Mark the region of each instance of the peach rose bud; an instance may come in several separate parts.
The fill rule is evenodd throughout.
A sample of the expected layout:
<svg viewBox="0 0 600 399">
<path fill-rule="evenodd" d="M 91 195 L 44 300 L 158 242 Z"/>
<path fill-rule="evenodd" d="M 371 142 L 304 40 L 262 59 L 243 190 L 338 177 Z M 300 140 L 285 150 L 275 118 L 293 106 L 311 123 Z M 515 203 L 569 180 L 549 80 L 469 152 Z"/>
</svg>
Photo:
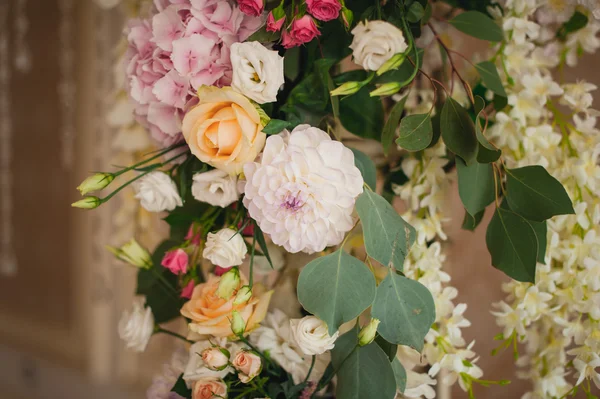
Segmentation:
<svg viewBox="0 0 600 399">
<path fill-rule="evenodd" d="M 193 387 L 193 399 L 208 399 L 227 398 L 227 386 L 221 379 L 215 379 L 207 378 L 196 381 Z"/>
<path fill-rule="evenodd" d="M 242 350 L 237 353 L 234 358 L 232 362 L 233 367 L 238 371 L 238 377 L 242 383 L 248 383 L 260 373 L 262 369 L 262 361 L 259 355 L 254 352 L 250 351 Z"/>
<path fill-rule="evenodd" d="M 229 362 L 230 354 L 228 350 L 224 348 L 220 347 L 212 347 L 204 350 L 201 354 L 202 359 L 206 366 L 208 368 L 215 371 L 220 371 L 224 369 L 228 366 Z"/>
</svg>

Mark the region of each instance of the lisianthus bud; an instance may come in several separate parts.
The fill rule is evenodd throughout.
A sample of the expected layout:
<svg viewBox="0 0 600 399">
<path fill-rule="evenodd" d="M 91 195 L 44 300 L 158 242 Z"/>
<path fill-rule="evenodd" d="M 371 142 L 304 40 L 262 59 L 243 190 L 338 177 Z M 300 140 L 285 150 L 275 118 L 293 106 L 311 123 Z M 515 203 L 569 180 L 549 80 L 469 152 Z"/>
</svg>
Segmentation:
<svg viewBox="0 0 600 399">
<path fill-rule="evenodd" d="M 374 340 L 380 320 L 373 317 L 370 322 L 366 326 L 362 328 L 358 335 L 359 341 L 359 346 L 364 346 L 370 344 Z"/>
<path fill-rule="evenodd" d="M 341 85 L 332 91 L 330 93 L 331 96 L 348 95 L 356 93 L 363 85 L 361 82 L 353 81 L 349 81 L 351 82 L 346 82 Z"/>
<path fill-rule="evenodd" d="M 215 371 L 220 371 L 226 368 L 229 363 L 230 353 L 227 349 L 220 347 L 211 347 L 202 351 L 201 355 L 202 359 L 206 366 L 208 368 Z"/>
<path fill-rule="evenodd" d="M 260 118 L 260 122 L 263 127 L 267 125 L 270 121 L 270 118 L 265 111 L 261 108 L 259 104 L 253 102 L 253 104 L 255 107 L 258 113 Z"/>
<path fill-rule="evenodd" d="M 245 328 L 245 321 L 236 309 L 232 313 L 231 325 L 231 329 L 233 333 L 237 336 L 240 336 L 244 334 Z"/>
<path fill-rule="evenodd" d="M 372 91 L 369 93 L 370 97 L 383 96 L 387 96 L 392 95 L 398 92 L 403 87 L 400 83 L 396 82 L 391 82 L 380 85 L 377 89 L 376 89 Z"/>
<path fill-rule="evenodd" d="M 343 6 L 341 10 L 341 17 L 346 29 L 350 28 L 353 22 L 354 16 L 352 11 L 344 6 Z"/>
<path fill-rule="evenodd" d="M 405 60 L 407 52 L 398 53 L 393 56 L 382 65 L 376 72 L 377 76 L 379 76 L 391 70 L 394 70 L 400 67 Z"/>
<path fill-rule="evenodd" d="M 233 267 L 227 272 L 222 275 L 219 284 L 216 294 L 219 297 L 228 300 L 230 299 L 234 292 L 239 286 L 240 282 L 240 276 L 238 267 Z"/>
<path fill-rule="evenodd" d="M 146 269 L 150 269 L 153 265 L 150 253 L 138 243 L 135 239 L 131 239 L 129 242 L 118 248 L 107 246 L 107 249 L 113 253 L 118 259 L 135 266 Z"/>
<path fill-rule="evenodd" d="M 234 300 L 234 305 L 237 305 L 245 303 L 250 299 L 252 295 L 252 291 L 250 287 L 246 285 L 246 286 L 241 287 L 238 291 Z"/>
<path fill-rule="evenodd" d="M 91 176 L 90 176 L 83 181 L 77 188 L 80 191 L 81 195 L 85 195 L 91 192 L 97 191 L 102 189 L 108 186 L 114 179 L 114 175 L 109 173 L 97 173 Z"/>
<path fill-rule="evenodd" d="M 96 208 L 102 203 L 100 199 L 100 198 L 93 196 L 89 196 L 82 199 L 71 204 L 72 207 L 86 209 L 92 209 Z"/>
</svg>

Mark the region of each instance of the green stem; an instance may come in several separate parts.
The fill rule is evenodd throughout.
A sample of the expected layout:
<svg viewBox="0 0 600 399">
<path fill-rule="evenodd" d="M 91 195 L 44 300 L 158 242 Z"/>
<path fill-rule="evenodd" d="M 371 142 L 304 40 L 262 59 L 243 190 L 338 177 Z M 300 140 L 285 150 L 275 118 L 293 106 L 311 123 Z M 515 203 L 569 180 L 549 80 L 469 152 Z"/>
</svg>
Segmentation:
<svg viewBox="0 0 600 399">
<path fill-rule="evenodd" d="M 311 364 L 306 377 L 303 383 L 307 383 L 313 370 L 314 366 L 316 362 L 316 355 L 313 355 L 312 357 Z"/>
<path fill-rule="evenodd" d="M 189 340 L 185 337 L 179 334 L 172 331 L 161 328 L 159 325 L 155 325 L 154 333 L 163 333 L 169 335 L 187 342 L 193 344 L 194 342 Z"/>
<path fill-rule="evenodd" d="M 249 286 L 251 290 L 253 286 L 253 271 L 255 252 L 256 240 L 256 236 L 257 235 L 253 234 L 253 238 L 251 250 L 251 255 L 249 269 Z"/>
<path fill-rule="evenodd" d="M 114 173 L 112 174 L 116 177 L 122 174 L 134 169 L 151 161 L 160 157 L 177 148 L 181 147 L 186 144 L 184 143 L 179 143 L 167 148 L 162 151 L 158 152 L 155 156 L 141 161 L 135 164 Z"/>
</svg>

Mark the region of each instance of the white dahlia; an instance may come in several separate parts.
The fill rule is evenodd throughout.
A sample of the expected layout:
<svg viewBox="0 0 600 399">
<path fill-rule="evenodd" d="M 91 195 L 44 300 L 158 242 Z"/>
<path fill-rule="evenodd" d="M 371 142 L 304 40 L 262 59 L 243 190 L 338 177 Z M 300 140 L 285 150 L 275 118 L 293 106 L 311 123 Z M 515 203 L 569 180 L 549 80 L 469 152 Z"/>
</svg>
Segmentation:
<svg viewBox="0 0 600 399">
<path fill-rule="evenodd" d="M 338 141 L 333 141 L 323 130 L 305 125 L 300 125 L 293 130 L 291 134 L 287 131 L 268 138 L 260 162 L 248 163 L 244 165 L 244 173 L 247 180 L 244 188 L 245 196 L 243 201 L 251 217 L 256 220 L 262 231 L 269 235 L 274 243 L 284 247 L 288 252 L 295 253 L 302 251 L 309 253 L 320 252 L 328 246 L 337 245 L 343 240 L 345 233 L 351 229 L 354 221 L 352 216 L 356 197 L 363 191 L 363 179 L 359 170 L 355 165 L 353 152 Z"/>
</svg>

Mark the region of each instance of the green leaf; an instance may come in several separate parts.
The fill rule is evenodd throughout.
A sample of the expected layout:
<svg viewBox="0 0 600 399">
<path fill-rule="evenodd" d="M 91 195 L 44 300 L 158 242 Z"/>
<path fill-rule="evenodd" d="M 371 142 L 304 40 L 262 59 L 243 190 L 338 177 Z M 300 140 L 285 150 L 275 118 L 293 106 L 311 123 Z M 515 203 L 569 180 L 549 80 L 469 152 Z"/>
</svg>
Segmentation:
<svg viewBox="0 0 600 399">
<path fill-rule="evenodd" d="M 432 140 L 433 136 L 433 129 L 431 119 L 429 114 L 417 114 L 415 115 L 410 115 L 403 118 L 400 124 L 400 132 L 399 137 L 396 141 L 397 144 L 404 149 L 410 151 L 419 151 L 428 147 Z"/>
<path fill-rule="evenodd" d="M 395 399 L 397 386 L 393 368 L 386 355 L 375 342 L 362 347 L 357 346 L 356 332 L 354 329 L 339 338 L 332 352 L 332 362 L 337 371 L 336 399 L 362 399 L 366 398 L 389 399 Z"/>
<path fill-rule="evenodd" d="M 481 124 L 480 116 L 486 104 L 485 100 L 480 96 L 475 96 L 475 109 L 476 115 L 475 124 L 477 141 L 479 142 L 477 156 L 477 162 L 482 163 L 491 163 L 497 161 L 501 155 L 501 151 L 492 145 L 487 139 L 484 134 Z"/>
<path fill-rule="evenodd" d="M 400 392 L 404 393 L 406 386 L 407 378 L 406 371 L 402 364 L 400 363 L 399 359 L 395 357 L 391 363 L 395 378 L 396 382 L 397 388 Z"/>
<path fill-rule="evenodd" d="M 325 91 L 324 94 L 325 97 L 329 97 L 331 104 L 334 117 L 335 118 L 339 119 L 340 115 L 340 100 L 338 96 L 331 96 L 330 93 L 335 87 L 335 86 L 331 77 L 330 72 L 331 67 L 336 63 L 336 60 L 330 59 L 320 59 L 315 62 L 316 69 L 319 74 Z"/>
<path fill-rule="evenodd" d="M 474 125 L 468 113 L 460 104 L 450 97 L 448 97 L 443 107 L 440 122 L 441 135 L 448 149 L 464 160 L 468 166 L 475 160 L 477 154 L 478 144 Z"/>
<path fill-rule="evenodd" d="M 291 126 L 290 122 L 282 120 L 275 119 L 271 119 L 263 129 L 262 131 L 266 134 L 268 135 L 277 134 L 287 128 Z"/>
<path fill-rule="evenodd" d="M 182 397 L 187 398 L 191 398 L 192 396 L 192 390 L 188 388 L 184 379 L 183 378 L 183 374 L 181 374 L 170 391 L 176 393 Z"/>
<path fill-rule="evenodd" d="M 535 165 L 514 169 L 506 169 L 507 181 L 507 200 L 512 210 L 518 214 L 528 219 L 535 221 L 543 221 L 557 215 L 575 213 L 570 199 L 561 183 L 549 174 L 542 166 Z"/>
<path fill-rule="evenodd" d="M 462 229 L 470 231 L 474 231 L 480 223 L 485 213 L 485 209 L 472 216 L 465 210 L 465 214 L 462 225 Z"/>
<path fill-rule="evenodd" d="M 294 47 L 286 50 L 284 57 L 284 73 L 285 77 L 291 81 L 294 81 L 298 76 L 300 72 L 300 47 Z"/>
<path fill-rule="evenodd" d="M 371 312 L 373 317 L 380 320 L 378 331 L 388 342 L 409 346 L 419 351 L 423 350 L 425 336 L 435 321 L 435 306 L 432 295 L 427 288 L 417 281 L 409 279 L 390 270 L 384 280 L 379 284 Z"/>
<path fill-rule="evenodd" d="M 180 315 L 180 309 L 184 302 L 179 296 L 179 292 L 177 276 L 170 272 L 168 269 L 161 266 L 161 262 L 164 255 L 170 249 L 179 244 L 178 242 L 168 240 L 161 243 L 155 250 L 152 256 L 153 266 L 149 269 L 139 269 L 137 277 L 137 283 L 136 294 L 146 296 L 146 305 L 151 308 L 156 323 L 160 324 L 168 321 Z"/>
<path fill-rule="evenodd" d="M 415 23 L 421 20 L 425 13 L 425 9 L 424 8 L 420 3 L 416 2 L 414 2 L 409 8 L 407 14 L 407 18 L 409 22 L 414 23 Z"/>
<path fill-rule="evenodd" d="M 279 41 L 281 34 L 280 32 L 270 32 L 266 31 L 266 25 L 265 25 L 254 33 L 249 37 L 248 37 L 247 41 L 257 41 L 262 43 Z"/>
<path fill-rule="evenodd" d="M 540 263 L 545 264 L 545 258 L 547 246 L 547 221 L 540 222 L 530 221 L 529 222 L 533 229 L 535 233 L 537 239 L 538 245 L 537 262 Z"/>
<path fill-rule="evenodd" d="M 330 335 L 334 334 L 342 324 L 355 318 L 372 304 L 375 293 L 376 286 L 374 277 L 366 265 L 341 249 L 331 254 L 315 259 L 305 266 L 299 276 L 297 288 L 299 301 L 305 310 L 315 315 L 327 323 Z"/>
<path fill-rule="evenodd" d="M 379 141 L 384 123 L 384 113 L 381 99 L 377 97 L 370 97 L 369 92 L 373 89 L 368 85 L 362 88 L 356 93 L 347 97 L 340 101 L 340 120 L 344 128 L 355 135 L 365 138 L 370 138 Z"/>
<path fill-rule="evenodd" d="M 404 261 L 409 249 L 415 241 L 416 235 L 415 229 L 403 220 L 393 207 L 381 196 L 367 189 L 358 198 L 356 202 L 356 209 L 363 225 L 363 232 L 366 251 L 369 256 L 385 266 L 392 264 L 397 270 L 402 271 Z"/>
<path fill-rule="evenodd" d="M 479 39 L 497 42 L 502 41 L 504 38 L 503 32 L 500 26 L 493 20 L 483 13 L 476 11 L 464 11 L 448 22 L 460 31 L 464 33 Z"/>
<path fill-rule="evenodd" d="M 458 157 L 456 163 L 458 178 L 458 182 L 459 194 L 465 208 L 470 215 L 476 215 L 495 200 L 494 173 L 492 164 L 486 163 L 481 164 L 476 162 L 468 166 Z"/>
<path fill-rule="evenodd" d="M 494 93 L 507 98 L 507 95 L 495 64 L 489 61 L 485 61 L 480 63 L 475 66 L 482 79 L 485 86 Z"/>
<path fill-rule="evenodd" d="M 572 33 L 584 28 L 588 23 L 588 17 L 584 14 L 577 10 L 568 21 L 563 24 L 557 32 L 556 37 L 562 40 L 566 40 L 568 34 Z"/>
<path fill-rule="evenodd" d="M 396 358 L 398 345 L 390 343 L 384 339 L 381 335 L 377 335 L 375 339 L 375 341 L 386 354 L 387 355 L 390 362 L 394 359 Z"/>
<path fill-rule="evenodd" d="M 262 231 L 256 222 L 255 220 L 254 222 L 254 238 L 258 243 L 262 253 L 266 258 L 271 268 L 274 268 L 272 262 L 271 258 L 269 254 L 267 245 Z"/>
<path fill-rule="evenodd" d="M 389 71 L 374 79 L 374 83 L 380 84 L 394 82 L 403 82 L 409 79 L 413 72 L 415 68 L 414 64 L 406 60 L 397 69 Z M 416 48 L 419 55 L 419 69 L 422 65 L 424 50 L 420 48 Z M 408 57 L 414 62 L 416 57 L 416 53 L 414 47 L 410 51 Z"/>
<path fill-rule="evenodd" d="M 400 121 L 408 95 L 406 95 L 399 101 L 395 104 L 391 111 L 383 129 L 381 140 L 383 147 L 385 156 L 387 156 L 390 147 L 393 142 L 395 137 L 395 133 Z"/>
<path fill-rule="evenodd" d="M 352 148 L 351 149 L 354 154 L 354 159 L 356 167 L 360 170 L 362 176 L 364 181 L 372 190 L 376 189 L 377 174 L 375 165 L 371 159 L 367 155 L 360 151 Z"/>
<path fill-rule="evenodd" d="M 487 246 L 492 258 L 492 265 L 502 271 L 510 277 L 518 281 L 535 283 L 536 262 L 538 251 L 538 244 L 535 232 L 530 223 L 521 216 L 509 210 L 498 208 L 495 213 L 488 227 L 486 235 L 486 240 Z"/>
</svg>

